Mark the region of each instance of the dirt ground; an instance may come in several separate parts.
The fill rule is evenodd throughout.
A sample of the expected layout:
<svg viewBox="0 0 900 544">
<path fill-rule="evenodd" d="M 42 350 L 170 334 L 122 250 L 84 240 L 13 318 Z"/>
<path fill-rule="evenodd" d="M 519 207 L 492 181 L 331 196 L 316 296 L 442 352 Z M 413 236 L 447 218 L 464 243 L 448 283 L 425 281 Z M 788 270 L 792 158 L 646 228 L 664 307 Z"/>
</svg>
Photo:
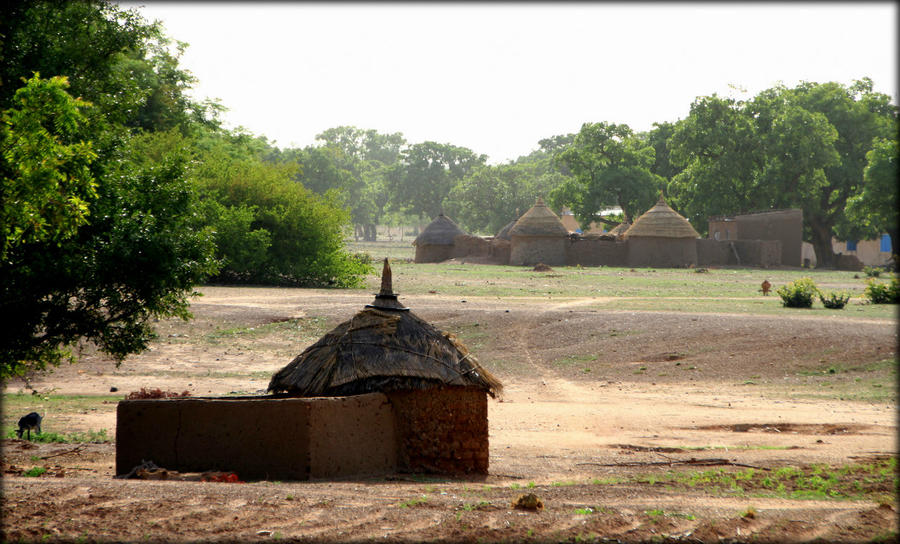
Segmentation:
<svg viewBox="0 0 900 544">
<path fill-rule="evenodd" d="M 515 541 L 850 542 L 897 541 L 897 502 L 891 485 L 863 500 L 802 499 L 668 485 L 649 476 L 679 472 L 757 470 L 862 463 L 897 455 L 896 378 L 897 319 L 785 317 L 697 313 L 592 310 L 590 297 L 552 301 L 541 298 L 456 297 L 436 295 L 401 296 L 401 301 L 440 329 L 456 333 L 505 384 L 503 398 L 489 401 L 490 475 L 474 480 L 403 474 L 337 481 L 220 483 L 113 480 L 115 444 L 38 444 L 12 439 L 3 440 L 3 541 L 262 541 L 266 540 L 351 541 Z M 42 394 L 120 395 L 144 387 L 211 395 L 264 392 L 270 376 L 324 332 L 362 308 L 372 296 L 358 291 L 207 287 L 193 305 L 194 321 L 159 321 L 160 338 L 147 353 L 130 358 L 118 369 L 106 358 L 86 351 L 82 362 L 30 382 Z M 81 411 L 45 415 L 45 431 L 115 430 L 115 405 L 111 402 Z M 529 491 L 544 501 L 541 511 L 514 510 L 510 501 Z M 49 469 L 39 478 L 21 476 L 32 465 Z M 28 391 L 22 382 L 13 382 L 5 392 Z M 34 410 L 41 411 L 41 395 L 35 395 Z"/>
</svg>

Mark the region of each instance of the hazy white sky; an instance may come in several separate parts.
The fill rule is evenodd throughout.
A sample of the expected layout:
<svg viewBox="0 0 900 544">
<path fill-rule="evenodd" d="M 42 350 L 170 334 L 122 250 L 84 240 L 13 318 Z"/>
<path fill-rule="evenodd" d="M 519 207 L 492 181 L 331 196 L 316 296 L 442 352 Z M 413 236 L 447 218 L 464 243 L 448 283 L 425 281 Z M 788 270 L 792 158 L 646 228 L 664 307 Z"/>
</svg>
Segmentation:
<svg viewBox="0 0 900 544">
<path fill-rule="evenodd" d="M 307 146 L 325 129 L 341 125 L 403 133 L 410 144 L 429 140 L 463 146 L 488 155 L 491 163 L 503 162 L 531 152 L 541 138 L 578 131 L 583 122 L 624 122 L 637 131 L 650 130 L 652 123 L 685 118 L 695 97 L 714 94 L 749 97 L 780 82 L 790 86 L 802 80 L 849 82 L 867 76 L 874 80 L 876 90 L 897 98 L 897 3 L 645 3 L 497 4 L 457 3 L 196 3 L 150 1 L 120 5 L 139 8 L 148 20 L 161 19 L 170 37 L 190 44 L 181 63 L 199 79 L 194 95 L 219 99 L 229 110 L 224 119 L 275 141 L 279 147 Z"/>
</svg>

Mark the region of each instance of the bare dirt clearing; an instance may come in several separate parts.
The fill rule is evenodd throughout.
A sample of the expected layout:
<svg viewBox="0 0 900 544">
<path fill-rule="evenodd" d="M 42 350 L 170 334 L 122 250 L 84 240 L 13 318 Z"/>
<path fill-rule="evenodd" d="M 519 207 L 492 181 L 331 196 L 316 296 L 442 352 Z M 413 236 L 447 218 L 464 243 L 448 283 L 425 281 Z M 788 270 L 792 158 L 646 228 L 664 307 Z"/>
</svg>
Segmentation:
<svg viewBox="0 0 900 544">
<path fill-rule="evenodd" d="M 482 480 L 458 480 L 409 474 L 353 481 L 226 484 L 113 480 L 114 444 L 31 444 L 10 439 L 4 442 L 3 527 L 5 540 L 234 540 L 421 541 L 559 541 L 596 539 L 698 541 L 865 541 L 896 537 L 896 503 L 892 477 L 856 498 L 828 499 L 828 493 L 800 495 L 757 486 L 748 491 L 701 482 L 683 486 L 671 478 L 706 471 L 732 473 L 754 466 L 759 473 L 823 464 L 837 467 L 896 456 L 896 319 L 815 316 L 801 312 L 786 316 L 597 309 L 600 299 L 401 294 L 401 301 L 439 328 L 456 333 L 506 385 L 502 401 L 490 401 L 491 475 Z M 15 395 L 23 383 L 8 384 L 4 428 L 30 409 L 45 413 L 44 431 L 115 430 L 115 404 L 108 397 L 148 387 L 210 395 L 257 393 L 266 388 L 270 375 L 325 332 L 369 302 L 369 292 L 262 288 L 205 287 L 193 305 L 194 321 L 161 320 L 153 349 L 115 368 L 110 360 L 87 351 L 83 361 L 31 382 L 43 395 Z M 55 412 L 52 395 L 103 395 L 106 401 Z M 509 503 L 524 491 L 536 492 L 546 506 L 539 512 L 514 510 Z M 49 471 L 37 478 L 23 477 L 22 470 L 45 465 Z M 725 462 L 711 466 L 697 464 L 706 458 Z"/>
</svg>

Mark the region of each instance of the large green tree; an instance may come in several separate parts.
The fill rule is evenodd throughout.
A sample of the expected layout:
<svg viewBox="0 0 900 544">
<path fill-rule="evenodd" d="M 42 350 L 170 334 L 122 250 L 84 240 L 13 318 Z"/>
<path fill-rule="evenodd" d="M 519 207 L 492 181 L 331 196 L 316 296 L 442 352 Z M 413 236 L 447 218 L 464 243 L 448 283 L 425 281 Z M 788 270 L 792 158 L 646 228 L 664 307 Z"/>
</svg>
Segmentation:
<svg viewBox="0 0 900 544">
<path fill-rule="evenodd" d="M 572 143 L 556 156 L 556 160 L 572 172 L 572 176 L 554 192 L 551 199 L 554 204 L 569 206 L 578 220 L 585 225 L 597 220 L 605 221 L 597 215 L 605 206 L 618 206 L 622 208 L 625 220 L 631 223 L 632 219 L 653 205 L 665 180 L 651 171 L 655 158 L 655 150 L 646 140 L 636 136 L 627 125 L 601 122 L 584 124 Z"/>
<path fill-rule="evenodd" d="M 895 126 L 897 111 L 887 96 L 873 91 L 871 80 L 864 79 L 847 86 L 836 83 L 803 83 L 791 89 L 780 85 L 762 92 L 749 101 L 713 96 L 700 98 L 693 103 L 689 116 L 678 124 L 669 142 L 672 161 L 685 169 L 673 177 L 668 188 L 673 201 L 703 231 L 709 216 L 792 207 L 803 209 L 806 235 L 814 245 L 819 266 L 831 266 L 834 258 L 831 241 L 836 229 L 847 221 L 845 210 L 850 199 L 861 190 L 867 154 L 875 137 L 888 137 Z"/>
<path fill-rule="evenodd" d="M 444 201 L 456 184 L 477 167 L 485 164 L 487 157 L 464 147 L 427 141 L 422 143 L 413 144 L 403 151 L 400 163 L 385 174 L 392 205 L 421 217 L 434 218 L 443 211 Z"/>
<path fill-rule="evenodd" d="M 895 257 L 899 254 L 900 234 L 898 223 L 898 185 L 900 181 L 900 170 L 897 165 L 900 158 L 900 147 L 897 139 L 877 138 L 867 156 L 867 164 L 864 171 L 864 182 L 860 191 L 848 200 L 847 213 L 847 223 L 844 227 L 843 238 L 872 238 L 884 233 L 891 235 L 892 253 Z"/>
<path fill-rule="evenodd" d="M 468 231 L 489 234 L 494 234 L 510 221 L 517 219 L 517 213 L 523 213 L 532 206 L 538 197 L 546 197 L 558 186 L 564 182 L 564 176 L 551 164 L 551 158 L 544 153 L 536 152 L 542 156 L 537 158 L 523 157 L 514 163 L 492 166 L 487 165 L 478 167 L 452 188 L 445 202 L 446 211 Z"/>
</svg>

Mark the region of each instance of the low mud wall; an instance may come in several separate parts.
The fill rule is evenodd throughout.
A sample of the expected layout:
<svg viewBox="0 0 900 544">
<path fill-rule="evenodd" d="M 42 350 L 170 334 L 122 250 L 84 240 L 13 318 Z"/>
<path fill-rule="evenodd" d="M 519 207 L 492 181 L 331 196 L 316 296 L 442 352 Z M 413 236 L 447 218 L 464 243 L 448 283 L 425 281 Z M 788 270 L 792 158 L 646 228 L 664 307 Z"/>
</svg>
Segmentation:
<svg viewBox="0 0 900 544">
<path fill-rule="evenodd" d="M 542 236 L 512 236 L 509 264 L 515 266 L 531 266 L 541 263 L 553 266 L 566 266 L 566 248 L 567 238 L 563 236 L 556 237 Z"/>
<path fill-rule="evenodd" d="M 587 266 L 626 266 L 627 260 L 627 246 L 625 242 L 587 237 L 569 238 L 566 242 L 567 265 L 572 266 L 578 265 Z"/>
<path fill-rule="evenodd" d="M 781 242 L 777 240 L 733 240 L 727 241 L 708 239 L 697 239 L 698 266 L 748 266 L 765 268 L 780 266 L 782 253 Z"/>
<path fill-rule="evenodd" d="M 125 474 L 146 460 L 168 469 L 184 472 L 215 470 L 234 472 L 243 479 L 273 479 L 296 480 L 394 472 L 397 462 L 397 444 L 393 411 L 387 397 L 379 393 L 347 397 L 319 398 L 205 398 L 128 400 L 118 403 L 116 438 L 116 474 Z"/>
<path fill-rule="evenodd" d="M 438 263 L 452 258 L 454 248 L 453 244 L 442 245 L 434 244 L 416 245 L 414 263 Z"/>
<path fill-rule="evenodd" d="M 488 472 L 489 453 L 487 409 L 487 395 L 482 391 L 459 387 L 435 390 L 409 391 L 389 393 L 388 397 L 394 409 L 399 444 L 398 467 L 403 471 L 460 474 L 468 473 L 484 474 Z"/>
</svg>

